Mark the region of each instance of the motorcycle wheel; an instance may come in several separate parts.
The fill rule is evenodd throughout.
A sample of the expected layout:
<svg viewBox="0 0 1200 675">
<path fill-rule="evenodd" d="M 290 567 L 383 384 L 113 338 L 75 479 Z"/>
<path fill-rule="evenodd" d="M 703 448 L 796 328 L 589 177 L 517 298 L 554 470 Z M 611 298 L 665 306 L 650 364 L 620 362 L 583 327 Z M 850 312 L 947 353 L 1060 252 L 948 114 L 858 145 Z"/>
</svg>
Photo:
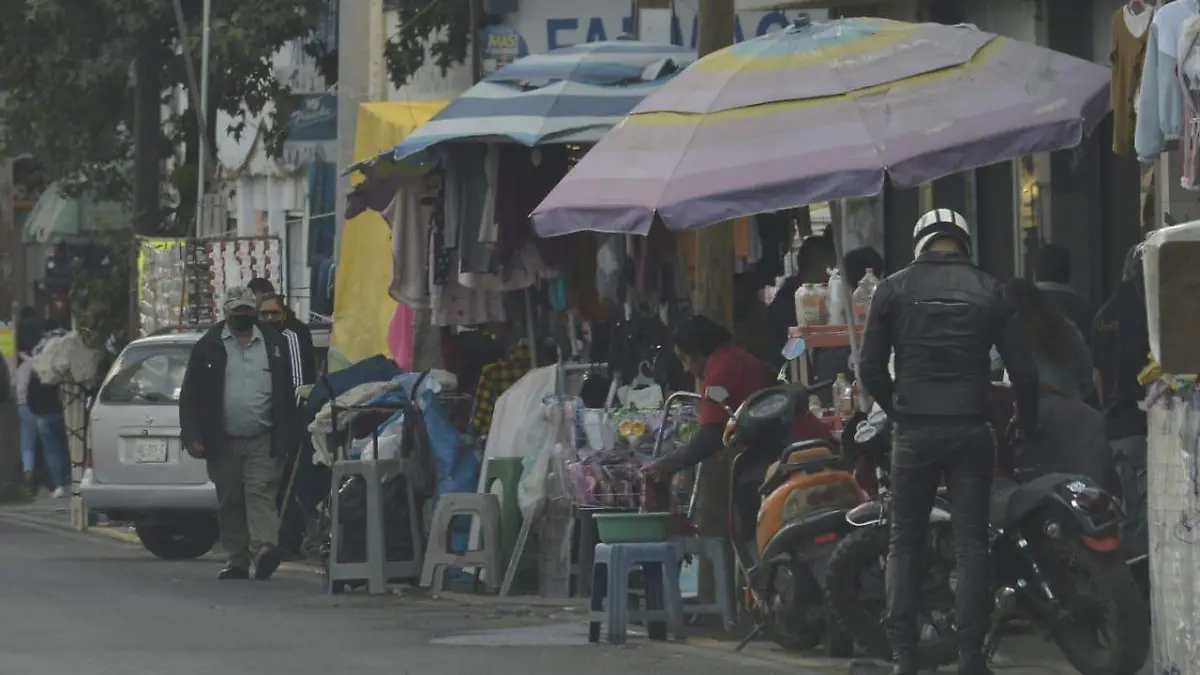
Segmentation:
<svg viewBox="0 0 1200 675">
<path fill-rule="evenodd" d="M 821 643 L 823 630 L 804 619 L 805 607 L 802 605 L 806 602 L 819 602 L 822 596 L 819 586 L 809 570 L 800 566 L 794 566 L 791 561 L 781 562 L 776 574 L 775 591 L 769 610 L 771 639 L 786 650 L 793 651 L 801 651 L 814 649 Z"/>
<path fill-rule="evenodd" d="M 853 532 L 839 543 L 831 556 L 825 590 L 827 606 L 842 629 L 872 657 L 891 661 L 892 650 L 882 622 L 886 611 L 885 562 L 888 551 L 888 527 L 868 527 Z M 917 655 L 918 665 L 923 670 L 931 670 L 956 662 L 958 657 L 957 635 L 948 625 L 938 629 L 933 622 L 923 628 Z M 947 587 L 944 592 L 926 593 L 926 602 L 934 604 L 939 612 L 954 607 L 953 591 Z M 945 566 L 933 564 L 930 569 L 939 569 Z"/>
<path fill-rule="evenodd" d="M 1067 615 L 1050 628 L 1052 636 L 1068 661 L 1082 675 L 1135 675 L 1146 662 L 1151 645 L 1150 610 L 1131 571 L 1119 555 L 1106 555 L 1092 551 L 1075 539 L 1048 539 L 1038 543 L 1037 560 Z"/>
</svg>

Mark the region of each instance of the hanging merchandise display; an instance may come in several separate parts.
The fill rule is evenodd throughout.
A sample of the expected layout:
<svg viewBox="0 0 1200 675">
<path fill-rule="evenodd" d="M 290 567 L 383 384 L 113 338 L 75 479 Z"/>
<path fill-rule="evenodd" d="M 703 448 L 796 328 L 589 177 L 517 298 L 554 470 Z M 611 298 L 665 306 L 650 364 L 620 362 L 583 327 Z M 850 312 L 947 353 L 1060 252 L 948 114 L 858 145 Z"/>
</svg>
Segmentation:
<svg viewBox="0 0 1200 675">
<path fill-rule="evenodd" d="M 277 237 L 248 237 L 244 238 L 192 239 L 140 239 L 138 261 L 138 301 L 139 327 L 142 335 L 149 335 L 159 330 L 176 326 L 202 326 L 220 321 L 219 303 L 228 288 L 246 285 L 251 279 L 262 277 L 282 286 L 284 265 L 282 244 Z"/>
<path fill-rule="evenodd" d="M 1136 100 L 1141 81 L 1151 23 L 1155 12 L 1154 5 L 1140 0 L 1132 0 L 1121 7 L 1112 17 L 1112 49 L 1111 54 L 1112 76 L 1110 88 L 1110 99 L 1114 117 L 1114 125 L 1112 150 L 1116 155 L 1126 156 L 1132 154 L 1137 111 Z"/>
<path fill-rule="evenodd" d="M 1135 149 L 1139 160 L 1145 163 L 1155 162 L 1164 151 L 1177 148 L 1183 133 L 1183 92 L 1177 75 L 1179 63 L 1179 44 L 1185 22 L 1200 15 L 1200 0 L 1176 0 L 1165 5 L 1154 14 L 1148 33 L 1139 91 L 1136 104 Z"/>
<path fill-rule="evenodd" d="M 1200 189 L 1200 15 L 1187 20 L 1182 27 L 1179 42 L 1179 55 L 1178 74 L 1179 86 L 1183 93 L 1184 122 L 1182 144 L 1182 156 L 1181 185 L 1186 189 L 1195 191 Z"/>
</svg>

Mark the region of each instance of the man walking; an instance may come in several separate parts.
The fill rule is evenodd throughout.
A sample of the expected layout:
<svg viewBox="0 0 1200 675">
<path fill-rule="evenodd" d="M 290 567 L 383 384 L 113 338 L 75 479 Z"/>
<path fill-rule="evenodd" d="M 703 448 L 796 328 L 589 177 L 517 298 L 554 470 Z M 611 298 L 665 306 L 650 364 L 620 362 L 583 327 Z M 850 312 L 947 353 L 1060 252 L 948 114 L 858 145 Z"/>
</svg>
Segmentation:
<svg viewBox="0 0 1200 675">
<path fill-rule="evenodd" d="M 299 320 L 286 304 L 286 298 L 277 292 L 273 284 L 267 279 L 259 277 L 248 282 L 248 287 L 254 294 L 260 308 L 260 318 L 281 333 L 287 343 L 294 372 L 293 379 L 297 386 L 312 384 L 316 381 L 315 353 L 311 331 L 305 323 Z"/>
<path fill-rule="evenodd" d="M 183 382 L 179 404 L 182 443 L 190 456 L 206 459 L 208 474 L 217 489 L 221 544 L 227 555 L 227 566 L 218 574 L 221 579 L 248 579 L 252 562 L 256 579 L 268 579 L 279 566 L 277 495 L 281 478 L 282 460 L 294 445 L 294 394 L 291 368 L 284 340 L 276 330 L 257 324 L 257 305 L 250 289 L 240 287 L 229 290 L 224 302 L 226 319 L 207 332 L 193 347 Z"/>
<path fill-rule="evenodd" d="M 886 623 L 895 656 L 894 674 L 915 675 L 922 574 L 929 516 L 940 480 L 944 474 L 955 511 L 953 530 L 957 562 L 956 614 L 959 624 L 960 675 L 990 674 L 982 649 L 992 604 L 988 532 L 989 500 L 995 462 L 994 434 L 990 426 L 990 349 L 995 344 L 1004 359 L 1016 392 L 1020 421 L 1030 434 L 1038 424 L 1038 380 L 1032 350 L 1015 321 L 1015 311 L 1004 295 L 1001 283 L 971 264 L 971 237 L 964 217 L 950 209 L 937 209 L 922 216 L 913 232 L 915 262 L 880 283 L 870 308 L 860 367 L 861 384 L 893 421 L 892 482 L 893 509 L 887 567 L 888 613 Z M 895 351 L 895 381 L 889 371 L 889 359 Z"/>
</svg>

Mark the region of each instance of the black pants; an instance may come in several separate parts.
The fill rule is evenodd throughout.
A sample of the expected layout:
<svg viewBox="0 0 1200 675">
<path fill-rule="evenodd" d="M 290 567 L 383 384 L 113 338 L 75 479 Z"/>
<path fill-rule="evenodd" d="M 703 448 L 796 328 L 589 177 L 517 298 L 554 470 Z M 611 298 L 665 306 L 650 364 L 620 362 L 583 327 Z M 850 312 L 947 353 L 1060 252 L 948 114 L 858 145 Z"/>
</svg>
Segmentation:
<svg viewBox="0 0 1200 675">
<path fill-rule="evenodd" d="M 941 476 L 945 475 L 953 508 L 953 529 L 957 568 L 956 611 L 961 654 L 968 656 L 980 653 L 989 625 L 992 585 L 988 544 L 989 502 L 995 463 L 995 443 L 990 425 L 980 423 L 967 426 L 895 425 L 891 472 L 893 504 L 887 572 L 888 609 L 887 628 L 896 656 L 912 663 L 919 637 L 921 603 L 929 518 Z"/>
</svg>

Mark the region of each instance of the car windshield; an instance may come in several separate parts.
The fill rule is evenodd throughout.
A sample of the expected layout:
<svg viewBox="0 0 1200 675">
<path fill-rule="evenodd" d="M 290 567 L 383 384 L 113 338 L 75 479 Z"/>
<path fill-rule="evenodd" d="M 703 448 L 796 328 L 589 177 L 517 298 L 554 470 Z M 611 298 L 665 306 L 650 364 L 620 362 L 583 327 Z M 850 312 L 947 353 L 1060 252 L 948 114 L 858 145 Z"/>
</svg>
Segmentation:
<svg viewBox="0 0 1200 675">
<path fill-rule="evenodd" d="M 100 394 L 100 402 L 110 404 L 126 404 L 131 403 L 172 405 L 177 404 L 191 348 L 185 344 L 161 344 L 130 348 L 125 351 L 115 364 Z"/>
</svg>

